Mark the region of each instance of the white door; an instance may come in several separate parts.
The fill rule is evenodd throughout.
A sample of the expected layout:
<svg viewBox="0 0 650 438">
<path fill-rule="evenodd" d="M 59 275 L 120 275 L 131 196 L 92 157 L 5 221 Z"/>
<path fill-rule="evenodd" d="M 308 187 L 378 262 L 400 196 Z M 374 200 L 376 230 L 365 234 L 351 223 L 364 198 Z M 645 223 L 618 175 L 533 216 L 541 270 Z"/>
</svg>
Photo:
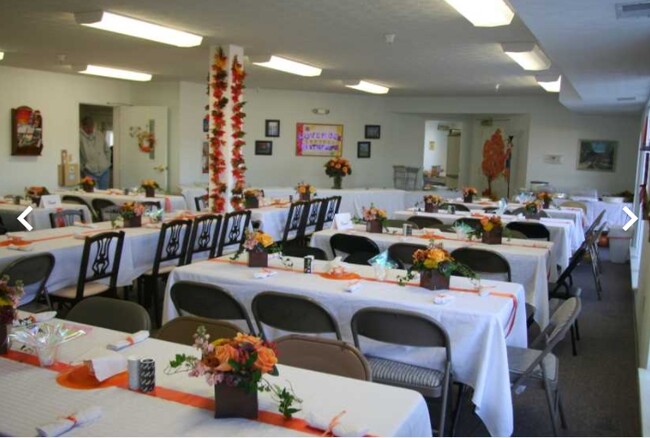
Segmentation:
<svg viewBox="0 0 650 438">
<path fill-rule="evenodd" d="M 125 106 L 116 108 L 114 117 L 115 133 L 114 160 L 114 169 L 115 187 L 124 188 L 138 187 L 142 179 L 154 179 L 165 191 L 168 187 L 168 108 L 156 106 Z"/>
</svg>

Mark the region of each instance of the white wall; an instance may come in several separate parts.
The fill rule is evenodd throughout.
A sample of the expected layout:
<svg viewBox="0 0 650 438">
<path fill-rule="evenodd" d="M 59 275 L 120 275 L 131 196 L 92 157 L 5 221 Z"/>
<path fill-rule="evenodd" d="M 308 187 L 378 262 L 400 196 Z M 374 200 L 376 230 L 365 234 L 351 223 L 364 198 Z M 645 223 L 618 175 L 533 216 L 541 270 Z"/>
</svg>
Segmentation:
<svg viewBox="0 0 650 438">
<path fill-rule="evenodd" d="M 57 165 L 60 161 L 60 150 L 65 149 L 72 154 L 75 162 L 79 161 L 79 103 L 103 105 L 116 102 L 131 103 L 132 93 L 132 84 L 124 81 L 86 77 L 82 75 L 51 73 L 8 67 L 0 67 L 0 194 L 23 194 L 25 186 L 34 185 L 44 185 L 52 190 L 58 186 Z M 11 109 L 24 105 L 40 110 L 43 118 L 43 140 L 44 148 L 41 156 L 33 157 L 11 156 Z"/>
<path fill-rule="evenodd" d="M 180 159 L 178 165 L 179 176 L 178 185 L 191 185 L 195 183 L 208 183 L 208 174 L 202 174 L 202 144 L 206 139 L 206 133 L 202 131 L 204 117 L 206 113 L 205 106 L 208 100 L 205 85 L 185 82 L 180 82 L 179 109 L 179 145 L 178 155 Z M 172 185 L 172 189 L 176 188 Z"/>
<path fill-rule="evenodd" d="M 428 120 L 425 124 L 425 135 L 423 161 L 423 168 L 428 171 L 432 166 L 437 165 L 441 166 L 443 170 L 443 175 L 446 174 L 447 152 L 447 145 L 448 131 L 444 131 L 438 130 L 438 124 L 445 125 L 452 127 L 452 123 L 450 122 L 435 120 Z M 434 142 L 434 149 L 431 151 L 431 142 Z"/>
</svg>

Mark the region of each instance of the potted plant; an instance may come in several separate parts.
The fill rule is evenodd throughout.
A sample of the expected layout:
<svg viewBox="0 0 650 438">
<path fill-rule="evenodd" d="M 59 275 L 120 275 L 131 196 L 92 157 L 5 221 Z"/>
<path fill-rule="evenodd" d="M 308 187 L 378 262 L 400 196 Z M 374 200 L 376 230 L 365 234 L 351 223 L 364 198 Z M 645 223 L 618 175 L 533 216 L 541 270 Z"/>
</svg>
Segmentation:
<svg viewBox="0 0 650 438">
<path fill-rule="evenodd" d="M 383 229 L 383 225 L 387 218 L 387 214 L 385 210 L 376 208 L 372 202 L 370 208 L 363 207 L 363 218 L 366 223 L 366 231 L 372 233 L 382 233 Z"/>
<path fill-rule="evenodd" d="M 550 208 L 553 198 L 551 193 L 544 191 L 536 193 L 536 198 L 541 201 L 542 201 L 543 205 L 543 208 L 546 209 Z"/>
<path fill-rule="evenodd" d="M 473 201 L 474 196 L 476 196 L 478 192 L 476 188 L 472 187 L 464 187 L 462 193 L 463 191 L 463 202 L 468 203 L 472 203 Z"/>
<path fill-rule="evenodd" d="M 145 196 L 149 198 L 155 197 L 155 191 L 156 189 L 160 189 L 160 187 L 156 181 L 152 179 L 146 179 L 141 181 L 141 187 L 145 192 Z"/>
<path fill-rule="evenodd" d="M 16 285 L 13 287 L 8 284 L 9 280 L 9 276 L 4 276 L 0 281 L 0 354 L 7 354 L 9 347 L 9 336 L 10 328 L 16 316 L 16 309 L 20 302 L 20 298 L 24 292 L 21 281 L 16 281 Z"/>
<path fill-rule="evenodd" d="M 247 230 L 246 233 L 246 239 L 242 247 L 231 259 L 236 260 L 243 251 L 248 251 L 248 267 L 268 267 L 268 254 L 271 253 L 279 252 L 280 248 L 270 235 L 261 231 L 251 232 Z"/>
<path fill-rule="evenodd" d="M 311 196 L 315 194 L 315 187 L 307 183 L 300 182 L 295 189 L 299 196 L 299 201 L 311 201 Z"/>
<path fill-rule="evenodd" d="M 524 204 L 524 211 L 523 213 L 526 218 L 538 218 L 539 216 L 539 211 L 542 205 L 540 201 L 539 200 L 535 200 L 535 201 L 528 202 Z"/>
<path fill-rule="evenodd" d="M 403 285 L 408 281 L 415 277 L 414 272 L 420 272 L 420 286 L 432 290 L 449 289 L 449 279 L 452 274 L 457 274 L 475 279 L 476 275 L 468 266 L 458 262 L 440 245 L 436 245 L 432 243 L 428 248 L 416 250 L 413 255 L 413 265 L 408 269 L 405 277 L 399 278 L 399 284 Z"/>
<path fill-rule="evenodd" d="M 96 183 L 95 179 L 89 176 L 86 176 L 80 180 L 80 186 L 84 191 L 89 193 L 94 192 L 94 190 Z"/>
<path fill-rule="evenodd" d="M 325 165 L 325 173 L 330 177 L 334 178 L 334 182 L 333 189 L 341 189 L 342 179 L 344 177 L 351 174 L 351 167 L 350 163 L 347 159 L 343 158 L 336 157 L 329 160 Z"/>
<path fill-rule="evenodd" d="M 259 208 L 259 199 L 261 196 L 261 191 L 256 189 L 249 189 L 244 190 L 243 194 L 244 196 L 244 200 L 245 208 L 249 209 L 252 208 Z"/>
<path fill-rule="evenodd" d="M 425 195 L 424 198 L 424 202 L 425 212 L 437 212 L 439 208 L 443 201 L 443 198 L 437 195 Z"/>
<path fill-rule="evenodd" d="M 120 216 L 122 219 L 124 228 L 140 227 L 142 224 L 142 216 L 145 210 L 141 204 L 132 202 L 125 202 L 120 208 Z"/>
<path fill-rule="evenodd" d="M 201 358 L 178 353 L 170 362 L 164 373 L 188 372 L 191 377 L 204 376 L 208 385 L 214 386 L 215 400 L 215 418 L 244 418 L 255 419 L 258 415 L 258 391 L 269 392 L 279 405 L 278 409 L 285 419 L 291 419 L 293 414 L 300 410 L 293 405 L 302 402 L 292 391 L 269 383 L 262 377 L 266 374 L 277 376 L 278 372 L 276 365 L 278 361 L 274 345 L 257 337 L 239 333 L 233 339 L 222 338 L 211 342 L 204 326 L 199 326 L 194 337 L 194 345 L 201 353 Z"/>
<path fill-rule="evenodd" d="M 482 242 L 488 244 L 501 244 L 503 235 L 503 224 L 500 217 L 495 215 L 489 217 L 485 216 L 480 219 L 480 223 L 481 227 L 475 230 L 476 234 L 480 234 Z"/>
</svg>

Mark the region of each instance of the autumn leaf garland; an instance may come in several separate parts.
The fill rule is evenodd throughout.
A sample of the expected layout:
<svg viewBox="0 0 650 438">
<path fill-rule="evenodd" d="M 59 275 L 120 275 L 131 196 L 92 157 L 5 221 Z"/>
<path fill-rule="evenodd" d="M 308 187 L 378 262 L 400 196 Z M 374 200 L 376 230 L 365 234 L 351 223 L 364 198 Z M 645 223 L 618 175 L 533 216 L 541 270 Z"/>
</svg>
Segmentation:
<svg viewBox="0 0 650 438">
<path fill-rule="evenodd" d="M 231 157 L 232 173 L 234 180 L 234 185 L 231 191 L 231 205 L 236 210 L 242 210 L 244 207 L 243 190 L 245 186 L 245 177 L 246 167 L 242 149 L 245 144 L 243 126 L 243 122 L 246 115 L 243 111 L 245 102 L 241 100 L 244 87 L 244 81 L 246 74 L 236 55 L 232 61 L 231 74 L 232 81 L 231 86 L 231 97 L 233 104 L 232 109 L 231 124 L 233 143 L 232 155 Z"/>
<path fill-rule="evenodd" d="M 214 62 L 212 66 L 212 77 L 211 77 L 214 102 L 210 114 L 213 121 L 213 126 L 210 139 L 210 151 L 211 155 L 210 166 L 212 172 L 211 179 L 213 186 L 209 196 L 213 200 L 212 211 L 219 214 L 225 210 L 225 201 L 226 183 L 222 178 L 226 168 L 223 150 L 226 146 L 225 133 L 225 122 L 224 109 L 228 102 L 228 98 L 225 95 L 228 86 L 227 81 L 227 58 L 224 53 L 222 48 L 219 48 L 218 53 L 215 54 Z"/>
</svg>

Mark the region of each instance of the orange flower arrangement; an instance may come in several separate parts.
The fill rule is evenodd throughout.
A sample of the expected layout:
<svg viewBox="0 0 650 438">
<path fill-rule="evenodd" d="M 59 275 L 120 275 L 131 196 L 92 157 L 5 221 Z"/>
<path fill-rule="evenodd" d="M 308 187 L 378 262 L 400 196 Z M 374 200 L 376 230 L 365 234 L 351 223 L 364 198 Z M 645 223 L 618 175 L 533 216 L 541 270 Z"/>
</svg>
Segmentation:
<svg viewBox="0 0 650 438">
<path fill-rule="evenodd" d="M 344 177 L 351 174 L 351 166 L 349 161 L 344 158 L 340 158 L 336 157 L 331 159 L 324 165 L 326 174 L 331 177 Z"/>
<path fill-rule="evenodd" d="M 385 210 L 375 207 L 374 204 L 371 204 L 370 208 L 363 207 L 363 218 L 366 222 L 370 221 L 377 220 L 381 222 L 385 221 L 387 218 L 387 214 Z"/>
<path fill-rule="evenodd" d="M 300 194 L 305 194 L 309 193 L 310 194 L 314 194 L 316 190 L 314 186 L 307 183 L 305 183 L 301 182 L 300 184 L 299 182 L 295 188 L 296 192 Z"/>
<path fill-rule="evenodd" d="M 471 195 L 473 196 L 477 195 L 478 192 L 476 188 L 472 187 L 464 187 L 462 191 L 464 197 Z"/>
<path fill-rule="evenodd" d="M 553 197 L 551 193 L 544 191 L 536 193 L 536 197 L 537 199 L 545 202 L 549 202 L 552 201 Z"/>
<path fill-rule="evenodd" d="M 453 274 L 472 278 L 476 278 L 476 274 L 467 266 L 458 262 L 451 256 L 449 252 L 444 249 L 441 244 L 436 245 L 432 242 L 426 249 L 422 249 L 416 250 L 413 254 L 413 264 L 407 271 L 406 275 L 403 278 L 398 276 L 399 284 L 403 285 L 415 277 L 413 272 L 436 271 L 448 278 Z"/>
<path fill-rule="evenodd" d="M 97 184 L 96 183 L 95 179 L 89 176 L 85 176 L 85 177 L 81 179 L 79 184 L 82 186 L 88 186 L 93 187 Z"/>
<path fill-rule="evenodd" d="M 485 216 L 480 219 L 481 226 L 484 232 L 489 232 L 496 228 L 502 228 L 503 226 L 501 218 L 498 216 L 493 216 L 489 217 Z"/>
<path fill-rule="evenodd" d="M 443 202 L 443 198 L 441 196 L 435 195 L 428 195 L 424 196 L 424 203 L 426 204 L 430 204 L 439 205 Z"/>
</svg>

